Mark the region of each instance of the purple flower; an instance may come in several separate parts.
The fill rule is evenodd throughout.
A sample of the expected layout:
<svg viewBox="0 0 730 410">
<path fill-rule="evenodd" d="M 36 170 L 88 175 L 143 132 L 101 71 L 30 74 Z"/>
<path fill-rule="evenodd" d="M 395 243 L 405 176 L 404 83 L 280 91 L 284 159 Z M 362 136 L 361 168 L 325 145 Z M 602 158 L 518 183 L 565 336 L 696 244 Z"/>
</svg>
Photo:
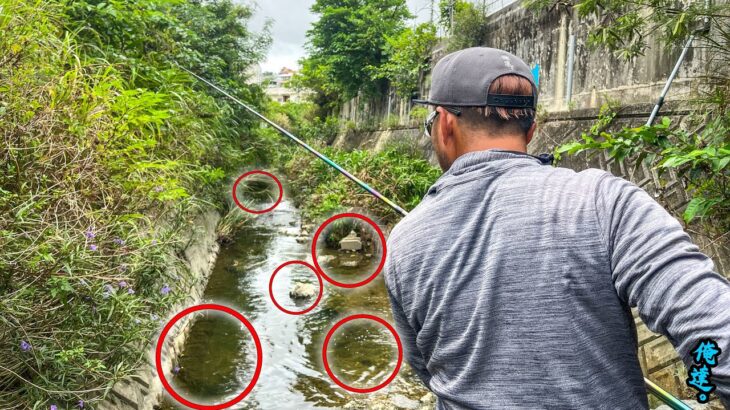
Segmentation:
<svg viewBox="0 0 730 410">
<path fill-rule="evenodd" d="M 91 239 L 95 237 L 95 233 L 93 232 L 91 228 L 90 228 L 85 232 L 85 236 L 87 239 Z"/>
<path fill-rule="evenodd" d="M 157 244 L 157 240 L 155 239 L 154 238 L 151 242 L 151 245 L 155 245 Z"/>
<path fill-rule="evenodd" d="M 159 319 L 159 317 L 155 314 L 151 314 L 151 316 L 150 316 L 153 321 L 158 321 Z"/>
<path fill-rule="evenodd" d="M 84 408 L 84 402 L 83 400 L 79 400 L 78 405 L 79 408 Z"/>
<path fill-rule="evenodd" d="M 128 287 L 128 285 L 126 281 L 120 281 L 118 284 L 119 288 L 124 288 Z"/>
<path fill-rule="evenodd" d="M 58 410 L 57 406 L 54 404 L 53 404 L 50 406 L 50 410 Z"/>
<path fill-rule="evenodd" d="M 111 285 L 107 284 L 105 285 L 104 286 L 104 290 L 102 294 L 103 299 L 108 299 L 113 292 L 114 294 L 114 289 Z"/>
<path fill-rule="evenodd" d="M 130 287 L 127 291 L 127 293 L 131 295 L 134 294 L 135 294 L 135 290 L 134 289 Z"/>
<path fill-rule="evenodd" d="M 116 238 L 112 241 L 116 244 L 121 246 L 125 245 L 125 241 L 119 238 Z"/>
<path fill-rule="evenodd" d="M 154 188 L 155 192 L 159 192 L 158 193 L 163 191 L 165 189 L 161 186 L 157 186 Z"/>
<path fill-rule="evenodd" d="M 97 251 L 97 245 L 93 244 L 91 244 L 90 246 L 89 244 L 89 249 L 92 251 Z"/>
<path fill-rule="evenodd" d="M 162 295 L 168 295 L 171 291 L 171 289 L 168 284 L 165 284 L 161 290 L 162 291 L 160 291 Z"/>
<path fill-rule="evenodd" d="M 126 264 L 121 264 L 118 268 L 118 269 L 120 272 L 124 272 L 128 269 L 128 265 Z"/>
<path fill-rule="evenodd" d="M 181 368 L 180 367 L 176 365 L 172 370 L 173 374 L 177 374 L 179 373 Z"/>
<path fill-rule="evenodd" d="M 23 352 L 27 352 L 31 350 L 32 348 L 32 346 L 27 342 L 28 341 L 22 340 L 20 344 L 20 347 Z"/>
</svg>

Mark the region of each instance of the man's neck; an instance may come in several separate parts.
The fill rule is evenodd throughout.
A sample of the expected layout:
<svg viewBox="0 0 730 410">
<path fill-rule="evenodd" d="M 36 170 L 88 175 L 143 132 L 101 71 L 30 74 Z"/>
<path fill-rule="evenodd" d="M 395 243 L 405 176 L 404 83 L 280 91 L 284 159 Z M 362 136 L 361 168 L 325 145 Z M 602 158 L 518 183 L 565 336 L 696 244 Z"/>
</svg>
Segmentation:
<svg viewBox="0 0 730 410">
<path fill-rule="evenodd" d="M 487 138 L 475 138 L 471 141 L 458 149 L 457 157 L 471 152 L 484 151 L 492 149 L 497 149 L 527 153 L 527 145 L 523 138 L 515 137 L 507 137 L 499 138 L 489 137 Z"/>
</svg>

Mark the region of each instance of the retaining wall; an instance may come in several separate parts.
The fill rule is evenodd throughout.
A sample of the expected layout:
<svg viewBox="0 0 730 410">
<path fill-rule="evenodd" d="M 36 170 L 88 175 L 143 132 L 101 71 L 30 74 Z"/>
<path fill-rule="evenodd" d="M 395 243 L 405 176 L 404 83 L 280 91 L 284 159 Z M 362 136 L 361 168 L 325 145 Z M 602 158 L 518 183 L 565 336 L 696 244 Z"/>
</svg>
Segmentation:
<svg viewBox="0 0 730 410">
<path fill-rule="evenodd" d="M 188 277 L 176 287 L 189 296 L 170 312 L 171 316 L 185 308 L 200 303 L 219 250 L 216 229 L 220 216 L 215 210 L 207 210 L 193 220 L 186 239 L 187 245 L 180 257 L 189 271 L 189 275 L 176 275 L 180 277 Z M 94 407 L 100 410 L 155 410 L 165 391 L 155 369 L 155 350 L 158 332 L 148 346 L 144 346 L 146 361 L 138 373 L 115 384 L 106 401 Z M 163 350 L 163 366 L 167 369 L 173 368 L 170 358 L 175 357 L 181 352 L 191 324 L 189 315 L 178 323 L 167 337 Z M 169 318 L 160 318 L 160 328 L 164 325 Z"/>
</svg>

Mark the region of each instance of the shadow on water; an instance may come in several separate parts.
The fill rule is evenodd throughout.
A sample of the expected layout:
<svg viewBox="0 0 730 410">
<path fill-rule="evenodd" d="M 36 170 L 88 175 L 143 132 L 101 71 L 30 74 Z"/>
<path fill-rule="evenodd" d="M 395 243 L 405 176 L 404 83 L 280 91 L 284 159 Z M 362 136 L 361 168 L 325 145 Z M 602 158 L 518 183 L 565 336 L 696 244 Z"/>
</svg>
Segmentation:
<svg viewBox="0 0 730 410">
<path fill-rule="evenodd" d="M 227 305 L 242 313 L 255 327 L 261 339 L 263 350 L 263 369 L 256 386 L 246 399 L 234 408 L 251 409 L 297 409 L 339 408 L 351 402 L 369 400 L 369 396 L 351 394 L 333 383 L 323 369 L 321 351 L 325 335 L 338 319 L 357 313 L 371 313 L 392 322 L 382 274 L 367 286 L 355 289 L 338 288 L 326 283 L 322 300 L 316 309 L 303 316 L 287 315 L 276 308 L 268 296 L 268 286 L 271 275 L 278 266 L 290 260 L 311 260 L 309 245 L 313 231 L 301 236 L 301 222 L 298 211 L 285 199 L 273 212 L 261 216 L 237 232 L 233 242 L 222 248 L 204 295 L 205 301 Z M 180 369 L 171 381 L 176 391 L 189 400 L 202 404 L 219 404 L 234 398 L 249 382 L 255 365 L 254 348 L 247 330 L 228 315 L 202 314 L 196 317 L 183 352 L 176 362 Z M 377 385 L 391 374 L 396 362 L 396 345 L 389 332 L 378 324 L 359 320 L 338 330 L 330 343 L 328 357 L 337 375 L 343 381 L 356 387 L 367 387 Z M 302 310 L 314 301 L 294 302 L 287 297 L 293 281 L 317 284 L 314 274 L 306 269 L 292 269 L 289 274 L 276 276 L 274 292 L 278 302 L 293 310 Z M 358 267 L 327 267 L 326 272 L 337 280 L 352 283 L 361 280 L 373 272 L 379 261 L 373 257 L 363 259 Z M 425 393 L 404 364 L 398 378 L 380 394 L 398 394 L 417 401 Z M 327 255 L 338 257 L 338 250 L 323 247 L 318 261 Z M 368 235 L 364 233 L 365 252 L 379 249 L 368 243 Z M 176 409 L 172 399 L 167 397 L 161 408 Z M 356 255 L 352 254 L 339 257 L 353 259 Z"/>
</svg>

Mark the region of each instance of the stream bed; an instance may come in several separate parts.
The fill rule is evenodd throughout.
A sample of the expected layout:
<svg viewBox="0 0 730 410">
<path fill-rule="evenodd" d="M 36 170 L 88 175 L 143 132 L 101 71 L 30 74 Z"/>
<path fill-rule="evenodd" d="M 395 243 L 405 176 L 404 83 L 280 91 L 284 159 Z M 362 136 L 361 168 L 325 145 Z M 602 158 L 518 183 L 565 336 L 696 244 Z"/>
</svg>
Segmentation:
<svg viewBox="0 0 730 410">
<path fill-rule="evenodd" d="M 237 232 L 231 243 L 223 246 L 205 292 L 204 303 L 216 303 L 228 306 L 243 314 L 251 323 L 260 337 L 263 355 L 261 375 L 253 390 L 244 400 L 232 407 L 238 409 L 289 409 L 296 410 L 334 408 L 357 409 L 425 409 L 434 407 L 433 397 L 413 374 L 405 361 L 396 379 L 382 390 L 368 394 L 351 393 L 335 384 L 324 370 L 321 354 L 324 337 L 338 320 L 353 314 L 366 313 L 381 317 L 392 323 L 382 274 L 368 285 L 355 289 L 338 288 L 324 281 L 323 297 L 317 307 L 304 315 L 289 315 L 278 309 L 269 296 L 269 281 L 276 268 L 286 262 L 296 260 L 311 262 L 310 246 L 316 227 L 302 225 L 300 214 L 290 201 L 284 199 L 275 210 L 255 218 Z M 204 405 L 221 404 L 237 396 L 251 380 L 256 360 L 255 350 L 250 333 L 239 323 L 227 315 L 199 314 L 195 319 L 182 354 L 175 360 L 176 366 L 171 382 L 176 391 L 188 400 Z M 374 386 L 389 376 L 395 367 L 397 354 L 395 342 L 385 328 L 371 321 L 359 320 L 339 329 L 328 346 L 328 359 L 336 375 L 349 385 L 362 388 Z M 300 311 L 311 305 L 314 300 L 295 301 L 288 296 L 295 282 L 307 282 L 319 287 L 314 273 L 305 267 L 294 265 L 276 275 L 273 288 L 274 296 L 286 309 Z M 165 409 L 186 408 L 167 395 L 161 407 Z M 327 273 L 339 280 L 349 273 L 328 268 Z M 365 267 L 365 276 L 374 271 L 370 265 Z"/>
</svg>

